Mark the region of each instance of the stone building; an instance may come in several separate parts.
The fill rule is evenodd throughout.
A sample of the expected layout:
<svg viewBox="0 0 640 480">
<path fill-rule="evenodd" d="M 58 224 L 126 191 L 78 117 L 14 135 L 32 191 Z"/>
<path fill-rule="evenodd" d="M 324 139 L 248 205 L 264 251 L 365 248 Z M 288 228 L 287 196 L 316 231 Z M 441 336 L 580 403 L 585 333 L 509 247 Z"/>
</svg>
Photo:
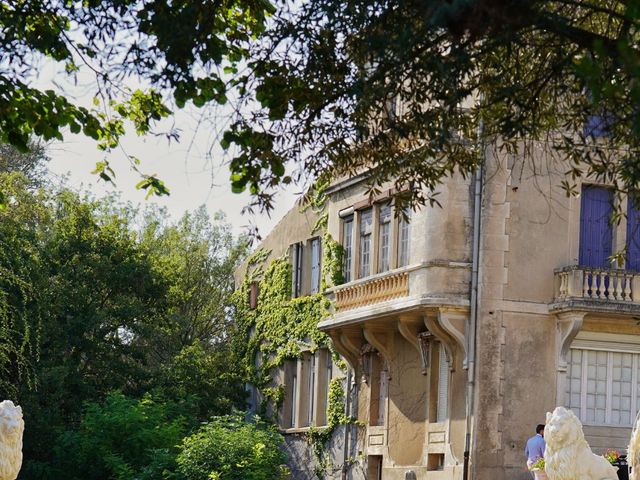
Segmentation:
<svg viewBox="0 0 640 480">
<path fill-rule="evenodd" d="M 407 212 L 407 218 L 394 212 L 396 191 L 391 185 L 373 198 L 365 194 L 365 176 L 337 181 L 326 190 L 327 232 L 343 246 L 344 283 L 327 288 L 324 293 L 332 302 L 332 310 L 318 325 L 348 364 L 348 412 L 361 422 L 338 431 L 331 454 L 336 467 L 328 477 L 383 479 L 530 479 L 525 467 L 524 443 L 557 404 L 571 408 L 582 421 L 587 439 L 595 452 L 626 447 L 640 401 L 640 241 L 638 215 L 632 201 L 614 196 L 610 187 L 585 180 L 577 186 L 581 195 L 569 197 L 559 187 L 565 168 L 539 159 L 534 163 L 487 149 L 484 170 L 471 179 L 455 175 L 444 180 L 437 195 L 441 205 Z M 280 254 L 290 251 L 295 274 L 305 286 L 317 275 L 321 254 L 312 254 L 314 236 L 308 220 L 294 208 L 264 242 Z M 280 379 L 288 384 L 282 409 L 299 412 L 306 398 L 299 380 L 293 388 L 291 374 Z M 297 434 L 314 423 L 289 421 L 282 431 Z M 318 380 L 324 360 L 319 355 L 313 364 Z M 615 208 L 625 214 L 617 224 L 609 221 Z M 305 454 L 302 442 L 292 451 L 294 460 Z M 313 478 L 312 471 L 305 477 L 303 461 L 294 478 Z M 298 367 L 298 380 L 309 373 Z M 611 263 L 615 252 L 626 253 Z"/>
</svg>

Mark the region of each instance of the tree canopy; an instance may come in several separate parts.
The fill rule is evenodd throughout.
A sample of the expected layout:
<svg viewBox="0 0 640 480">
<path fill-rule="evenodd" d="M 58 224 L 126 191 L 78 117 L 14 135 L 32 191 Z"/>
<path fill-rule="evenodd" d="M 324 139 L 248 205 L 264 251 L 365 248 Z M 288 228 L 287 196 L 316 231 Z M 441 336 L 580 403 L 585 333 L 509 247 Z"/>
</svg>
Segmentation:
<svg viewBox="0 0 640 480">
<path fill-rule="evenodd" d="M 156 122 L 170 114 L 169 102 L 181 108 L 188 100 L 199 106 L 209 102 L 225 102 L 226 87 L 221 64 L 237 62 L 246 56 L 246 43 L 263 30 L 265 17 L 273 8 L 266 0 L 227 0 L 212 2 L 204 0 L 169 2 L 165 1 L 109 0 L 78 2 L 29 0 L 4 4 L 0 17 L 3 33 L 0 44 L 0 140 L 26 152 L 30 138 L 62 139 L 65 129 L 94 138 L 102 150 L 110 150 L 117 146 L 127 124 L 132 123 L 137 134 L 149 134 Z M 42 89 L 37 78 L 47 62 L 65 68 L 60 74 L 76 81 L 80 70 L 93 76 L 94 104 L 92 108 L 78 104 L 73 97 L 78 94 L 59 88 Z M 160 195 L 168 191 L 161 180 L 142 173 L 143 177 L 138 187 Z M 109 181 L 114 174 L 106 160 L 96 165 L 96 174 Z M 131 158 L 132 165 L 138 169 L 137 159 Z M 54 85 L 60 85 L 60 77 Z"/>
<path fill-rule="evenodd" d="M 87 402 L 98 408 L 113 391 L 134 399 L 105 405 L 125 417 L 139 414 L 137 400 L 149 394 L 160 405 L 165 404 L 189 420 L 182 429 L 160 435 L 173 445 L 201 421 L 245 407 L 246 396 L 241 366 L 234 362 L 230 310 L 232 306 L 233 272 L 247 249 L 245 240 L 232 238 L 229 226 L 220 214 L 211 221 L 202 208 L 173 223 L 162 210 L 149 210 L 143 222 L 137 222 L 134 209 L 111 198 L 97 200 L 60 188 L 36 189 L 24 174 L 0 172 L 0 190 L 6 192 L 8 207 L 0 212 L 0 395 L 22 404 L 28 426 L 24 440 L 25 461 L 20 478 L 60 478 L 53 473 L 76 460 L 90 469 L 95 443 L 103 450 L 111 440 L 92 437 L 81 455 L 70 459 L 67 451 L 54 449 L 62 436 L 84 444 L 83 436 L 63 434 L 75 431 Z"/>
<path fill-rule="evenodd" d="M 499 147 L 526 154 L 538 146 L 569 162 L 566 189 L 572 191 L 571 178 L 587 174 L 618 183 L 621 191 L 636 187 L 640 175 L 637 159 L 640 142 L 640 53 L 639 49 L 640 0 L 490 0 L 370 1 L 307 0 L 301 1 L 231 0 L 222 2 L 109 0 L 98 2 L 9 2 L 0 16 L 5 34 L 0 42 L 0 138 L 24 150 L 30 137 L 61 138 L 65 128 L 94 138 L 105 151 L 116 147 L 129 122 L 140 135 L 151 132 L 156 121 L 190 101 L 197 106 L 225 103 L 232 95 L 237 101 L 233 122 L 220 141 L 231 153 L 231 182 L 236 192 L 249 188 L 261 206 L 270 207 L 273 188 L 306 176 L 347 175 L 368 169 L 372 189 L 389 179 L 415 185 L 417 203 L 430 200 L 428 192 L 444 176 L 456 170 L 466 174 L 478 167 L 482 142 L 499 140 Z M 58 63 L 72 79 L 81 66 L 95 75 L 96 107 L 78 106 L 64 91 L 40 90 L 34 84 L 43 57 Z M 138 186 L 160 195 L 168 192 L 160 178 L 144 175 Z M 113 177 L 108 160 L 97 164 L 96 173 L 108 181 Z"/>
<path fill-rule="evenodd" d="M 372 190 L 387 180 L 415 187 L 413 200 L 422 203 L 432 200 L 428 192 L 453 170 L 469 175 L 481 162 L 481 145 L 491 142 L 511 153 L 528 155 L 536 148 L 545 150 L 551 159 L 562 159 L 569 175 L 564 187 L 571 192 L 573 178 L 584 174 L 617 183 L 621 191 L 636 187 L 640 179 L 640 165 L 637 160 L 640 147 L 640 49 L 640 1 L 516 0 L 501 3 L 493 0 L 373 1 L 311 0 L 279 7 L 270 27 L 251 51 L 250 73 L 242 77 L 247 109 L 240 112 L 222 143 L 238 145 L 240 153 L 231 163 L 233 184 L 236 189 L 250 188 L 258 194 L 289 179 L 285 164 L 296 163 L 302 172 L 314 175 L 350 175 L 367 170 Z"/>
</svg>

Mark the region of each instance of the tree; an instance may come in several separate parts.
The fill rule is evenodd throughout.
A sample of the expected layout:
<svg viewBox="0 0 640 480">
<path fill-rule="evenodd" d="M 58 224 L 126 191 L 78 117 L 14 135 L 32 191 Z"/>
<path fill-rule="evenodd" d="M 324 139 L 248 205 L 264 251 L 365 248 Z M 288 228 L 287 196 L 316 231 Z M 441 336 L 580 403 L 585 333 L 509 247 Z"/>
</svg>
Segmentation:
<svg viewBox="0 0 640 480">
<path fill-rule="evenodd" d="M 233 287 L 233 269 L 242 258 L 247 244 L 234 239 L 226 222 L 221 217 L 211 222 L 203 208 L 173 224 L 160 214 L 148 217 L 143 229 L 134 226 L 134 210 L 112 198 L 97 200 L 65 190 L 34 189 L 25 175 L 0 173 L 0 190 L 6 192 L 8 208 L 0 211 L 0 395 L 22 404 L 28 426 L 24 440 L 25 459 L 21 474 L 24 479 L 58 478 L 71 461 L 54 450 L 62 431 L 80 455 L 74 471 L 84 472 L 91 467 L 96 449 L 109 450 L 114 456 L 100 466 L 104 475 L 127 475 L 135 470 L 139 478 L 151 478 L 176 456 L 155 452 L 158 463 L 137 462 L 147 453 L 125 458 L 132 449 L 117 450 L 113 438 L 104 437 L 102 445 L 95 436 L 98 429 L 77 432 L 86 402 L 99 409 L 112 392 L 119 391 L 131 398 L 125 402 L 106 401 L 100 423 L 112 413 L 124 416 L 112 419 L 112 424 L 152 412 L 135 403 L 150 391 L 161 404 L 178 406 L 190 423 L 187 428 L 216 414 L 226 414 L 245 407 L 244 384 L 227 346 L 230 317 L 226 312 Z"/>
<path fill-rule="evenodd" d="M 205 208 L 201 207 L 192 213 L 187 213 L 175 224 L 168 223 L 164 214 L 155 209 L 150 209 L 147 213 L 140 243 L 158 275 L 168 282 L 166 315 L 168 328 L 163 331 L 158 348 L 158 354 L 166 358 L 177 354 L 183 348 L 198 342 L 207 346 L 215 345 L 224 339 L 230 319 L 227 311 L 231 302 L 230 297 L 234 290 L 233 271 L 246 254 L 247 244 L 244 238 L 234 239 L 231 230 L 222 213 L 215 214 L 212 222 Z"/>
<path fill-rule="evenodd" d="M 33 187 L 38 187 L 43 186 L 46 182 L 46 176 L 47 174 L 46 163 L 50 160 L 43 145 L 33 143 L 29 145 L 29 152 L 24 153 L 19 151 L 16 147 L 8 144 L 0 144 L 0 173 L 4 173 L 19 172 L 29 180 L 29 184 Z"/>
<path fill-rule="evenodd" d="M 27 151 L 29 138 L 62 139 L 64 129 L 93 138 L 104 151 L 117 146 L 128 122 L 132 123 L 137 134 L 149 133 L 157 121 L 169 115 L 169 100 L 181 107 L 191 100 L 197 107 L 209 102 L 226 102 L 226 87 L 223 64 L 228 67 L 246 57 L 246 42 L 263 30 L 266 15 L 273 9 L 266 0 L 185 1 L 169 2 L 158 0 L 143 2 L 131 0 L 117 1 L 61 2 L 45 1 L 8 2 L 0 15 L 3 33 L 0 46 L 0 141 L 11 144 L 23 151 Z M 95 109 L 73 103 L 72 94 L 58 88 L 45 90 L 35 87 L 44 60 L 64 69 L 59 75 L 85 84 L 87 71 L 94 77 Z M 138 187 L 160 195 L 168 193 L 164 184 L 154 176 L 144 175 Z M 95 172 L 107 181 L 114 175 L 106 160 L 97 164 Z M 132 165 L 137 169 L 137 160 L 131 158 Z M 139 89 L 129 88 L 130 84 L 140 85 Z"/>
<path fill-rule="evenodd" d="M 134 478 L 141 480 L 157 480 L 165 477 L 166 472 L 175 470 L 175 459 L 178 452 L 178 445 L 191 425 L 181 414 L 186 414 L 170 402 L 162 403 L 148 395 L 139 400 L 130 399 L 118 393 L 109 394 L 104 403 L 86 402 L 78 430 L 68 430 L 61 434 L 53 448 L 55 452 L 55 472 L 58 478 L 66 478 L 70 480 L 83 480 L 89 478 L 97 480 L 128 480 Z"/>
<path fill-rule="evenodd" d="M 259 44 L 253 47 L 249 72 L 237 80 L 244 90 L 244 104 L 222 142 L 225 147 L 235 146 L 241 150 L 231 163 L 233 185 L 236 190 L 251 189 L 263 206 L 270 206 L 272 188 L 292 180 L 286 164 L 298 164 L 297 175 L 330 176 L 352 175 L 368 170 L 371 191 L 390 179 L 398 185 L 413 185 L 413 202 L 422 203 L 435 200 L 428 192 L 445 176 L 457 171 L 466 176 L 482 163 L 482 145 L 491 141 L 506 152 L 528 155 L 536 148 L 546 149 L 549 158 L 561 160 L 569 176 L 563 185 L 570 193 L 573 189 L 572 179 L 586 175 L 616 183 L 621 192 L 635 189 L 640 181 L 640 63 L 640 1 L 518 0 L 499 2 L 493 0 L 373 1 L 310 0 L 283 4 Z"/>
</svg>

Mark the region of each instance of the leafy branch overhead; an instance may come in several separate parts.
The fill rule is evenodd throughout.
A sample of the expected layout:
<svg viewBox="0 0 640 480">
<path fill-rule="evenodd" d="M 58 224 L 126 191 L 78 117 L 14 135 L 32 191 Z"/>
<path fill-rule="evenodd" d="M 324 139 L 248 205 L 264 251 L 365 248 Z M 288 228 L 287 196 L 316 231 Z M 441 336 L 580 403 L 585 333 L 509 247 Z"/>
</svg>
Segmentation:
<svg viewBox="0 0 640 480">
<path fill-rule="evenodd" d="M 639 154 L 640 148 L 640 0 L 617 1 L 513 0 L 504 3 L 493 0 L 369 1 L 308 0 L 281 4 L 269 28 L 252 50 L 250 73 L 239 78 L 246 108 L 240 110 L 223 144 L 233 144 L 241 151 L 231 163 L 234 188 L 260 192 L 290 180 L 285 165 L 297 164 L 299 175 L 353 175 L 368 169 L 372 191 L 388 180 L 416 186 L 412 202 L 423 203 L 435 200 L 426 193 L 454 170 L 469 175 L 482 160 L 481 147 L 491 141 L 504 151 L 532 159 L 534 152 L 544 152 L 551 161 L 560 160 L 560 171 L 568 173 L 564 185 L 569 194 L 577 177 L 586 175 L 616 183 L 622 192 L 637 187 L 640 180 Z"/>
<path fill-rule="evenodd" d="M 274 10 L 266 0 L 226 0 L 211 2 L 205 0 L 169 2 L 156 0 L 142 2 L 131 0 L 115 1 L 61 2 L 45 1 L 5 2 L 0 13 L 3 33 L 0 44 L 0 140 L 26 152 L 30 139 L 35 137 L 61 140 L 66 129 L 95 139 L 102 150 L 114 149 L 125 132 L 125 122 L 131 122 L 137 135 L 149 134 L 155 122 L 171 114 L 167 105 L 171 102 L 180 107 L 191 101 L 198 107 L 210 102 L 224 103 L 226 99 L 226 84 L 219 66 L 239 62 L 247 56 L 248 42 L 264 31 L 265 17 Z M 94 76 L 95 105 L 89 109 L 74 102 L 72 93 L 58 87 L 62 74 L 73 82 L 86 82 L 87 71 Z M 34 85 L 46 63 L 65 67 L 55 80 L 56 89 L 41 90 Z M 159 194 L 167 190 L 153 177 L 146 176 L 140 187 Z M 99 175 L 110 180 L 114 174 L 103 168 Z M 127 84 L 143 85 L 140 89 L 130 89 Z"/>
<path fill-rule="evenodd" d="M 640 122 L 640 0 L 509 0 L 352 1 L 326 0 L 280 1 L 272 5 L 266 0 L 180 0 L 57 2 L 7 2 L 2 9 L 3 36 L 0 45 L 0 139 L 24 150 L 30 137 L 60 140 L 65 129 L 91 137 L 105 150 L 114 149 L 131 121 L 137 134 L 148 134 L 158 120 L 170 115 L 169 105 L 181 108 L 190 102 L 199 107 L 236 100 L 232 122 L 220 141 L 231 153 L 231 181 L 234 192 L 248 189 L 262 207 L 270 207 L 273 189 L 305 177 L 348 175 L 369 170 L 372 191 L 387 180 L 415 186 L 413 203 L 435 201 L 428 192 L 454 170 L 469 175 L 482 160 L 481 147 L 489 140 L 507 152 L 532 157 L 534 151 L 546 151 L 548 159 L 562 159 L 561 169 L 568 174 L 563 186 L 572 193 L 576 177 L 587 175 L 617 183 L 622 192 L 639 184 Z M 75 104 L 65 92 L 34 88 L 43 57 L 64 66 L 64 74 L 72 80 L 89 71 L 94 75 L 97 104 L 92 109 Z M 168 191 L 154 176 L 144 176 L 139 187 L 161 195 Z M 128 82 L 141 86 L 137 91 L 126 87 Z M 108 168 L 96 172 L 111 179 Z"/>
</svg>

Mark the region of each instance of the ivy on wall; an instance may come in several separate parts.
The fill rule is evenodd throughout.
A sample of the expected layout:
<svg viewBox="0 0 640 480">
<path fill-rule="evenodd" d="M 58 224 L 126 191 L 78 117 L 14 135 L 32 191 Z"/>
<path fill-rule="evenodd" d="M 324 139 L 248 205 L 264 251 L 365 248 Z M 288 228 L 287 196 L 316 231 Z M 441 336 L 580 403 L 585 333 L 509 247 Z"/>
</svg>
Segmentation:
<svg viewBox="0 0 640 480">
<path fill-rule="evenodd" d="M 321 293 L 292 298 L 292 268 L 287 254 L 266 264 L 271 252 L 259 249 L 248 261 L 247 273 L 242 283 L 235 293 L 236 316 L 240 332 L 238 349 L 247 380 L 261 392 L 263 400 L 260 406 L 261 414 L 266 414 L 269 405 L 276 411 L 282 406 L 285 394 L 284 385 L 274 384 L 272 374 L 288 360 L 300 359 L 303 351 L 314 351 L 319 348 L 326 348 L 330 350 L 337 365 L 343 370 L 347 367 L 335 351 L 329 337 L 317 328 L 318 323 L 329 316 L 330 301 Z M 351 423 L 345 414 L 345 394 L 342 384 L 345 377 L 336 377 L 330 382 L 327 418 L 327 426 L 319 428 L 310 428 L 307 437 L 318 460 L 319 470 L 323 470 L 328 464 L 324 454 L 325 446 L 338 426 Z M 342 283 L 342 247 L 326 232 L 323 236 L 322 291 L 331 286 Z M 257 283 L 259 292 L 255 310 L 250 308 L 249 299 L 252 283 Z M 322 472 L 315 471 L 320 477 Z"/>
</svg>

